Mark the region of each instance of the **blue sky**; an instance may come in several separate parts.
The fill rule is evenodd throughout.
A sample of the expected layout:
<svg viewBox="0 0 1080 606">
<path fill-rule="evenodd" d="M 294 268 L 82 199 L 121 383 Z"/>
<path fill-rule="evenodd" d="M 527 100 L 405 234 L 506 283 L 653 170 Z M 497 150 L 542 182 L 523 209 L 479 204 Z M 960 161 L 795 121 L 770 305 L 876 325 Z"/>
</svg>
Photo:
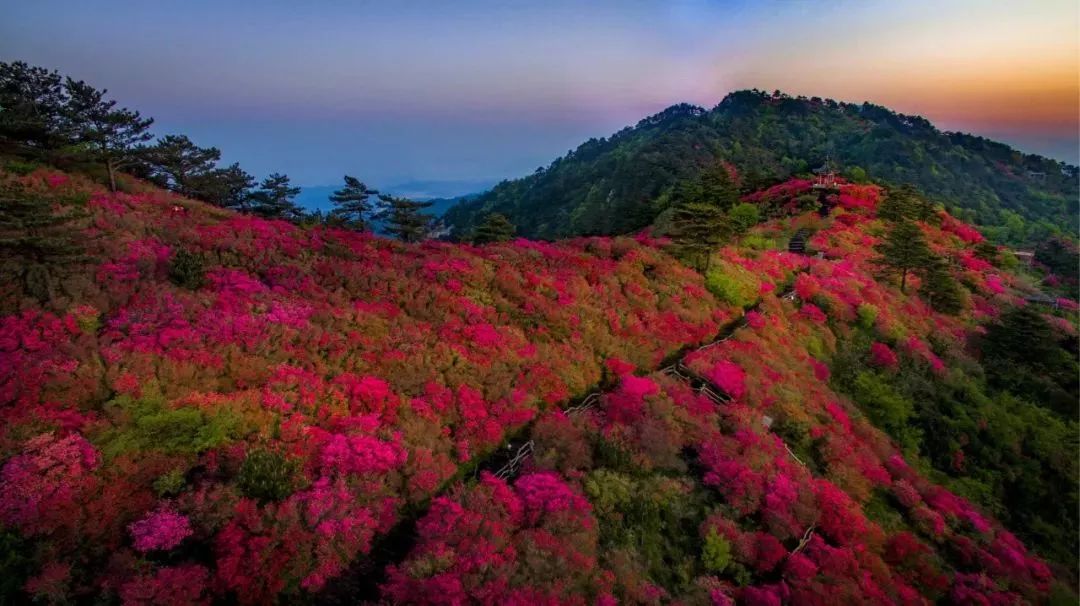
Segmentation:
<svg viewBox="0 0 1080 606">
<path fill-rule="evenodd" d="M 874 1 L 698 2 L 375 2 L 173 2 L 102 0 L 88 2 L 37 0 L 8 5 L 0 31 L 0 60 L 23 59 L 106 87 L 122 103 L 157 118 L 156 133 L 188 133 L 198 144 L 219 146 L 227 159 L 258 175 L 281 170 L 303 185 L 334 183 L 347 171 L 377 184 L 412 179 L 486 179 L 525 175 L 592 136 L 606 135 L 681 100 L 712 107 L 730 90 L 751 87 L 880 103 L 908 113 L 922 113 L 943 128 L 972 131 L 1075 162 L 1077 154 L 1077 6 L 1072 2 L 1015 3 L 976 1 L 887 3 Z"/>
</svg>

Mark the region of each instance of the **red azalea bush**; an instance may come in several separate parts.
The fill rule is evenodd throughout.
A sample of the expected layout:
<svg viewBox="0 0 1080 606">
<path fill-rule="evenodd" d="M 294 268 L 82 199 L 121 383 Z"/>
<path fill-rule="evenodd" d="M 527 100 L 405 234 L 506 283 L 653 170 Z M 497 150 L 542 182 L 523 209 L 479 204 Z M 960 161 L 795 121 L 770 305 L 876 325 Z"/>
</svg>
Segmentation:
<svg viewBox="0 0 1080 606">
<path fill-rule="evenodd" d="M 64 594 L 116 591 L 132 603 L 154 599 L 157 584 L 177 575 L 206 580 L 191 596 L 232 595 L 245 602 L 269 601 L 281 592 L 316 591 L 369 551 L 372 541 L 390 529 L 406 503 L 420 503 L 436 494 L 464 464 L 485 455 L 538 414 L 634 367 L 655 368 L 666 355 L 712 336 L 739 311 L 720 305 L 705 291 L 701 278 L 643 239 L 585 239 L 556 244 L 524 241 L 481 247 L 432 242 L 409 246 L 342 229 L 300 227 L 224 211 L 140 185 L 128 193 L 106 193 L 82 179 L 43 170 L 26 176 L 1 175 L 62 204 L 71 197 L 86 196 L 89 217 L 79 238 L 87 259 L 64 275 L 63 297 L 43 307 L 16 288 L 0 296 L 0 457 L 0 522 L 26 537 L 41 537 L 35 568 L 52 571 L 34 585 Z M 180 252 L 201 258 L 205 273 L 194 288 L 171 282 L 172 263 Z M 175 553 L 167 567 L 137 563 L 139 553 Z M 116 550 L 111 564 L 86 552 L 106 544 Z M 72 562 L 63 576 L 52 562 Z"/>
<path fill-rule="evenodd" d="M 597 536 L 589 504 L 582 495 L 553 473 L 524 474 L 511 485 L 491 475 L 485 475 L 476 485 L 459 488 L 451 497 L 439 497 L 417 528 L 418 542 L 404 564 L 390 568 L 383 595 L 395 603 L 452 604 L 466 603 L 497 604 L 535 602 L 556 604 L 586 604 L 588 594 L 597 595 L 604 583 L 604 575 L 597 574 L 595 556 Z"/>
<path fill-rule="evenodd" d="M 108 195 L 79 178 L 43 171 L 15 179 L 47 196 L 87 195 L 88 223 L 81 231 L 88 261 L 63 276 L 63 296 L 43 306 L 17 288 L 2 293 L 0 325 L 0 523 L 33 546 L 25 593 L 53 602 L 104 595 L 132 604 L 309 599 L 370 558 L 374 544 L 417 511 L 416 539 L 403 561 L 388 563 L 384 599 L 411 603 L 655 603 L 680 600 L 756 604 L 998 602 L 1041 601 L 1052 579 L 1049 569 L 994 519 L 911 469 L 891 441 L 830 385 L 832 360 L 864 330 L 875 337 L 858 355 L 879 369 L 924 368 L 939 378 L 966 362 L 961 346 L 976 330 L 959 317 L 936 314 L 922 299 L 873 279 L 872 253 L 879 231 L 877 186 L 841 184 L 833 219 L 777 218 L 756 229 L 779 234 L 812 224 L 810 246 L 824 258 L 728 246 L 719 251 L 724 266 L 750 275 L 761 302 L 732 339 L 686 354 L 671 375 L 654 372 L 668 356 L 708 340 L 743 313 L 712 298 L 701 279 L 644 238 L 593 238 L 554 243 L 525 241 L 479 247 L 434 242 L 410 246 L 334 228 L 304 228 L 211 208 L 146 187 Z M 944 214 L 941 227 L 923 226 L 935 251 L 953 251 L 974 318 L 992 317 L 1021 298 L 1023 284 L 968 251 L 978 239 Z M 522 474 L 507 481 L 487 473 L 488 456 L 518 432 L 532 439 Z M 797 209 L 812 183 L 795 180 L 745 198 L 780 211 Z M 172 266 L 180 251 L 201 258 L 206 273 L 196 283 L 174 283 Z M 561 409 L 597 387 L 605 391 L 565 414 Z M 676 376 L 689 368 L 691 384 Z"/>
</svg>

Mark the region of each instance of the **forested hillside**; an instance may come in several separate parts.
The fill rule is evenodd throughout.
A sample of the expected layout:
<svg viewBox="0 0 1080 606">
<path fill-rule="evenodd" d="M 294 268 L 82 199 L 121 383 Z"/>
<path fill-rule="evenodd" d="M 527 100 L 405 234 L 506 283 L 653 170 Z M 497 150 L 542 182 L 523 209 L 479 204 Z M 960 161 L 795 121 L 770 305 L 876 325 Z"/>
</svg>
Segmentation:
<svg viewBox="0 0 1080 606">
<path fill-rule="evenodd" d="M 334 226 L 301 226 L 220 209 L 121 175 L 114 193 L 87 178 L 17 161 L 0 175 L 0 383 L 0 601 L 160 604 L 258 603 L 476 603 L 956 604 L 1074 603 L 1077 491 L 1075 399 L 1076 303 L 1024 304 L 1036 287 L 975 230 L 936 209 L 911 220 L 875 186 L 840 183 L 830 212 L 804 211 L 798 204 L 812 184 L 798 180 L 745 198 L 771 217 L 713 251 L 703 276 L 674 260 L 665 241 L 646 238 L 582 238 L 554 244 L 523 240 L 479 246 L 430 242 L 409 245 Z M 901 283 L 898 261 L 878 254 L 902 225 L 947 265 L 915 266 Z M 788 240 L 803 229 L 808 255 L 787 252 Z"/>
<path fill-rule="evenodd" d="M 852 180 L 914 185 L 942 203 L 956 217 L 981 226 L 994 241 L 1019 245 L 1038 240 L 1050 233 L 1063 232 L 1074 238 L 1078 228 L 1078 168 L 1046 158 L 1022 153 L 1003 144 L 970 135 L 941 132 L 922 117 L 901 115 L 879 106 L 741 90 L 730 94 L 712 110 L 677 104 L 605 139 L 591 140 L 528 177 L 503 182 L 489 192 L 448 212 L 447 218 L 462 235 L 493 211 L 508 216 L 523 236 L 548 239 L 571 236 L 628 233 L 644 227 L 672 203 L 682 187 L 692 186 L 718 162 L 733 165 L 742 176 L 743 191 L 752 191 L 818 168 L 830 160 Z"/>
</svg>

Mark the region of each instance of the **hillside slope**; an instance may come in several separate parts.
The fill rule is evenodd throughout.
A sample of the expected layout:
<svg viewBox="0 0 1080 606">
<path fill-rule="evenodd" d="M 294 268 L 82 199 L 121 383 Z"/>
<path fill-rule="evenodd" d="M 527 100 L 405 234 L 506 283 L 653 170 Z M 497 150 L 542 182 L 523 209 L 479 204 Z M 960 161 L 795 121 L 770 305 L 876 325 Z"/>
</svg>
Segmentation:
<svg viewBox="0 0 1080 606">
<path fill-rule="evenodd" d="M 1078 228 L 1078 168 L 1042 157 L 1023 154 L 1003 144 L 964 134 L 941 132 L 923 118 L 898 114 L 880 106 L 840 103 L 830 100 L 798 98 L 752 91 L 732 92 L 711 111 L 688 105 L 673 106 L 605 139 L 591 140 L 531 176 L 503 182 L 479 198 L 452 209 L 445 218 L 462 234 L 489 212 L 499 212 L 511 218 L 522 236 L 550 239 L 577 235 L 624 234 L 647 226 L 667 205 L 673 189 L 720 161 L 732 163 L 744 177 L 744 187 L 750 190 L 816 169 L 830 159 L 850 174 L 896 184 L 910 183 L 943 202 L 956 217 L 988 228 L 988 234 L 995 240 L 1019 244 L 1054 229 L 1074 235 Z"/>
<path fill-rule="evenodd" d="M 111 195 L 81 177 L 40 169 L 24 176 L 0 172 L 4 209 L 24 209 L 37 219 L 2 233 L 5 288 L 0 303 L 0 594 L 10 601 L 100 600 L 130 604 L 350 602 L 369 598 L 401 603 L 503 603 L 512 598 L 543 603 L 657 603 L 675 599 L 705 603 L 897 603 L 1041 603 L 1075 580 L 1068 564 L 1052 569 L 1024 546 L 1026 540 L 1053 559 L 1075 547 L 1076 471 L 1066 439 L 1076 420 L 988 385 L 971 341 L 1016 307 L 1033 287 L 972 253 L 979 234 L 947 216 L 921 226 L 936 249 L 958 260 L 952 270 L 965 286 L 964 315 L 946 317 L 873 275 L 868 249 L 880 235 L 877 187 L 845 185 L 833 216 L 801 215 L 770 221 L 721 251 L 707 279 L 683 267 L 647 238 L 591 238 L 548 244 L 524 240 L 482 247 L 435 243 L 408 245 L 332 228 L 307 228 L 228 212 L 144 186 Z M 796 228 L 812 228 L 815 258 L 783 252 L 783 241 Z M 1075 338 L 1075 323 L 1061 310 L 1046 318 L 1058 339 Z M 946 405 L 945 395 L 961 392 L 971 406 Z M 1027 502 L 1002 500 L 1022 486 Z M 519 458 L 505 454 L 510 444 L 526 444 Z M 929 428 L 923 435 L 899 435 L 908 426 Z M 853 366 L 869 377 L 848 382 Z"/>
</svg>

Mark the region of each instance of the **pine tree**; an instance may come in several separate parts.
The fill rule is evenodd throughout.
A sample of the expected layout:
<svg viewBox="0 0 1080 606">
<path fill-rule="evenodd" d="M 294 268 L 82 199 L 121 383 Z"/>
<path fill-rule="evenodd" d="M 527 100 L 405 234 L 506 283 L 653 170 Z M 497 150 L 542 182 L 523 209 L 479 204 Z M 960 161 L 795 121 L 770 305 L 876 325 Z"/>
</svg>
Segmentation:
<svg viewBox="0 0 1080 606">
<path fill-rule="evenodd" d="M 221 152 L 216 147 L 202 148 L 194 144 L 186 135 L 168 135 L 159 140 L 155 145 L 145 148 L 142 157 L 148 165 L 148 177 L 157 184 L 185 196 L 205 199 L 205 193 L 199 190 L 208 184 L 206 177 L 215 171 L 216 163 L 220 160 Z"/>
<path fill-rule="evenodd" d="M 900 221 L 893 226 L 883 241 L 874 248 L 881 256 L 875 261 L 882 269 L 882 274 L 886 276 L 899 275 L 901 292 L 906 292 L 906 281 L 909 274 L 916 270 L 927 267 L 932 255 L 922 231 L 917 224 L 910 221 Z"/>
<path fill-rule="evenodd" d="M 431 202 L 420 202 L 402 198 L 382 195 L 380 199 L 387 207 L 379 216 L 387 222 L 385 232 L 405 242 L 418 242 L 425 238 L 430 232 L 432 220 L 432 216 L 421 212 L 423 208 L 431 207 Z"/>
<path fill-rule="evenodd" d="M 204 175 L 197 177 L 193 186 L 199 193 L 200 198 L 217 206 L 225 208 L 230 208 L 246 212 L 250 209 L 255 182 L 254 177 L 241 169 L 237 162 L 225 168 L 217 168 Z"/>
<path fill-rule="evenodd" d="M 497 242 L 504 242 L 510 240 L 513 236 L 516 228 L 509 220 L 506 216 L 500 213 L 490 213 L 485 218 L 483 222 L 475 228 L 473 235 L 471 239 L 473 244 L 479 245 Z"/>
<path fill-rule="evenodd" d="M 329 198 L 336 208 L 331 213 L 340 220 L 342 225 L 362 231 L 370 229 L 370 219 L 377 210 L 371 200 L 372 196 L 378 196 L 379 192 L 371 188 L 353 176 L 344 175 L 345 186 L 341 189 L 335 191 Z"/>
<path fill-rule="evenodd" d="M 67 101 L 59 73 L 38 67 L 33 67 L 20 61 L 9 63 L 0 62 L 0 137 L 38 149 L 52 149 L 62 145 L 61 118 L 63 108 Z"/>
<path fill-rule="evenodd" d="M 933 254 L 921 274 L 921 280 L 920 295 L 938 312 L 949 314 L 955 314 L 963 310 L 964 302 L 961 288 L 949 270 L 948 262 L 939 256 Z"/>
<path fill-rule="evenodd" d="M 996 322 L 989 325 L 980 345 L 982 354 L 981 362 L 991 383 L 1026 399 L 1073 418 L 1076 413 L 1078 377 L 1080 373 L 1080 366 L 1074 353 L 1064 347 L 1059 335 L 1038 310 L 1029 304 L 1006 311 Z"/>
<path fill-rule="evenodd" d="M 983 241 L 975 245 L 974 250 L 975 256 L 997 266 L 1001 263 L 1001 256 L 997 246 L 989 241 Z"/>
<path fill-rule="evenodd" d="M 25 292 L 42 301 L 52 299 L 54 277 L 58 271 L 84 258 L 84 252 L 74 236 L 76 222 L 86 217 L 86 213 L 73 206 L 54 208 L 53 204 L 33 192 L 13 184 L 0 185 L 0 279 L 5 284 L 21 284 Z"/>
<path fill-rule="evenodd" d="M 681 204 L 674 209 L 673 225 L 674 229 L 673 238 L 677 255 L 697 270 L 704 272 L 709 268 L 712 252 L 734 234 L 734 228 L 728 215 L 720 206 L 707 202 L 690 202 Z"/>
<path fill-rule="evenodd" d="M 738 189 L 733 179 L 730 167 L 722 162 L 716 162 L 702 172 L 699 181 L 699 195 L 698 200 L 716 205 L 725 210 L 731 209 L 739 203 Z"/>
<path fill-rule="evenodd" d="M 738 192 L 726 166 L 718 163 L 702 173 L 698 180 L 684 183 L 675 192 L 673 197 L 676 201 L 673 211 L 673 238 L 677 255 L 690 265 L 703 272 L 708 270 L 713 250 L 731 237 L 735 231 L 735 226 L 727 211 L 738 203 Z"/>
<path fill-rule="evenodd" d="M 293 198 L 301 192 L 300 188 L 291 186 L 289 178 L 285 175 L 277 173 L 272 173 L 260 184 L 259 189 L 251 195 L 251 211 L 263 217 L 291 220 L 298 220 L 303 214 L 302 210 L 294 203 Z"/>
<path fill-rule="evenodd" d="M 84 82 L 67 78 L 65 88 L 69 98 L 64 113 L 67 128 L 71 134 L 73 143 L 82 147 L 96 160 L 104 164 L 107 172 L 110 189 L 116 192 L 116 172 L 135 160 L 136 146 L 149 140 L 154 136 L 147 131 L 153 122 L 151 118 L 143 119 L 137 111 L 131 111 L 125 108 L 115 109 L 116 101 L 103 99 L 108 90 L 99 91 Z"/>
<path fill-rule="evenodd" d="M 935 206 L 912 185 L 906 184 L 897 188 L 889 189 L 884 200 L 879 204 L 877 212 L 878 217 L 892 222 L 907 221 L 932 221 L 937 215 Z"/>
</svg>

